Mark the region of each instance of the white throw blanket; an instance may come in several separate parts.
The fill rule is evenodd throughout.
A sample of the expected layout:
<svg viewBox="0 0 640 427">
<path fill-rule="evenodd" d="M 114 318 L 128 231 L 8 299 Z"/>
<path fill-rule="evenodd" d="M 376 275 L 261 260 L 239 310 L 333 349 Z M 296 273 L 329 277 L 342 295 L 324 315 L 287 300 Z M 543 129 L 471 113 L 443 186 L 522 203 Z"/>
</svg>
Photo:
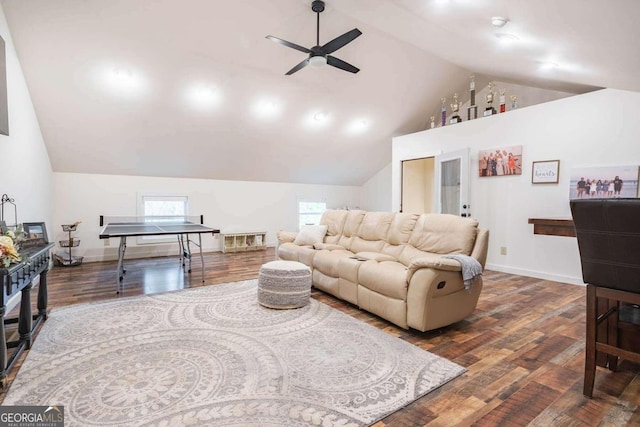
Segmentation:
<svg viewBox="0 0 640 427">
<path fill-rule="evenodd" d="M 455 254 L 453 255 L 444 255 L 443 258 L 448 258 L 456 260 L 461 264 L 462 269 L 462 273 L 464 284 L 465 290 L 470 290 L 471 287 L 476 277 L 481 276 L 483 270 L 481 264 L 474 258 L 470 256 L 459 254 Z"/>
</svg>

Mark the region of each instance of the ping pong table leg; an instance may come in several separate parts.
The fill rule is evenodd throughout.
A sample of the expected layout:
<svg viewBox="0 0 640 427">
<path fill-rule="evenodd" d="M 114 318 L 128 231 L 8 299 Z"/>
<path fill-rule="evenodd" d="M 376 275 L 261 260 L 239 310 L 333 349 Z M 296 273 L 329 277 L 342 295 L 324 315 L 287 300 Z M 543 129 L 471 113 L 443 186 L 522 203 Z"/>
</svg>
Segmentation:
<svg viewBox="0 0 640 427">
<path fill-rule="evenodd" d="M 118 253 L 117 277 L 117 293 L 120 293 L 123 287 L 123 281 L 125 272 L 123 262 L 126 249 L 126 236 L 120 236 L 120 243 Z"/>
<path fill-rule="evenodd" d="M 202 244 L 201 233 L 198 233 L 199 243 L 199 248 L 201 263 L 201 269 L 202 283 L 206 282 L 205 281 L 204 276 L 204 264 L 203 255 Z"/>
<path fill-rule="evenodd" d="M 188 235 L 186 235 L 186 257 L 188 260 L 188 273 L 191 273 L 192 269 L 191 265 L 192 263 L 192 255 L 190 247 L 190 240 Z"/>
<path fill-rule="evenodd" d="M 178 234 L 177 236 L 177 240 L 179 245 L 179 259 L 182 266 L 184 267 L 184 247 L 183 236 L 182 234 Z"/>
</svg>

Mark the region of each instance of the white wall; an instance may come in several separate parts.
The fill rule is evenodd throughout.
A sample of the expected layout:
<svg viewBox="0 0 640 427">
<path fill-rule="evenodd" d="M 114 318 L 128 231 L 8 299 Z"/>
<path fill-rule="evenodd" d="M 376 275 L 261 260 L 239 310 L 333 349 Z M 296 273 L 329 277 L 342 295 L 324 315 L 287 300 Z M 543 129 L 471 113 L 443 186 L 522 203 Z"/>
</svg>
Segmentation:
<svg viewBox="0 0 640 427">
<path fill-rule="evenodd" d="M 391 211 L 391 188 L 392 182 L 391 178 L 392 164 L 390 163 L 382 169 L 371 178 L 361 187 L 362 201 L 362 209 L 369 211 Z"/>
<path fill-rule="evenodd" d="M 523 174 L 519 176 L 488 177 L 480 178 L 473 173 L 470 181 L 470 201 L 472 215 L 480 221 L 480 226 L 491 230 L 487 268 L 524 275 L 574 283 L 583 283 L 576 238 L 535 235 L 527 220 L 532 217 L 570 217 L 568 194 L 571 168 L 577 166 L 640 165 L 640 93 L 608 89 L 574 96 L 497 115 L 394 138 L 392 154 L 392 210 L 398 210 L 400 202 L 401 160 L 430 156 L 470 146 L 472 170 L 476 170 L 479 149 L 513 145 L 523 145 Z M 531 185 L 531 161 L 560 159 L 560 184 Z M 499 255 L 500 246 L 507 246 L 507 255 Z"/>
<path fill-rule="evenodd" d="M 5 41 L 6 49 L 7 84 L 9 115 L 9 128 L 10 136 L 0 135 L 0 195 L 5 194 L 14 199 L 17 206 L 18 222 L 38 222 L 45 221 L 50 231 L 52 224 L 52 185 L 51 181 L 52 173 L 50 162 L 27 86 L 13 44 L 2 8 L 0 6 L 0 34 Z M 5 209 L 5 219 L 9 225 L 14 224 L 14 212 L 8 205 Z"/>
<path fill-rule="evenodd" d="M 205 224 L 228 232 L 239 231 L 267 231 L 267 245 L 275 245 L 277 231 L 282 230 L 296 231 L 298 227 L 297 210 L 298 200 L 326 201 L 328 208 L 360 205 L 361 187 L 211 180 L 65 173 L 55 172 L 54 177 L 54 218 L 56 239 L 64 237 L 60 225 L 81 221 L 76 237 L 82 239 L 76 255 L 85 256 L 85 261 L 93 261 L 117 258 L 117 239 L 99 240 L 99 216 L 137 216 L 137 201 L 140 194 L 179 196 L 188 196 L 190 215 L 204 215 Z M 177 253 L 177 244 L 144 245 L 136 246 L 136 238 L 127 240 L 127 257 L 159 256 Z M 203 236 L 204 251 L 220 251 L 220 239 Z"/>
</svg>

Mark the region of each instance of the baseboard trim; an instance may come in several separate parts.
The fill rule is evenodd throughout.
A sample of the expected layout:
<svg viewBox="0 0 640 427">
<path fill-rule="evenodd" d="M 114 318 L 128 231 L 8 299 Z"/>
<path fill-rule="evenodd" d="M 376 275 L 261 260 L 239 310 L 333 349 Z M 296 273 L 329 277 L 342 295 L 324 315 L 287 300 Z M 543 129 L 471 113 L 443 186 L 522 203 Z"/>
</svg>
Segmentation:
<svg viewBox="0 0 640 427">
<path fill-rule="evenodd" d="M 157 257 L 178 256 L 179 252 L 178 248 L 171 248 L 163 247 L 160 249 L 156 246 L 156 248 L 140 246 L 132 246 L 127 248 L 127 251 L 125 255 L 125 260 L 129 259 L 152 258 Z M 117 260 L 117 247 L 115 251 L 109 251 L 112 253 L 93 255 L 84 255 L 83 262 L 92 262 L 115 261 Z M 209 253 L 220 253 L 221 249 L 217 247 L 203 248 L 203 254 L 205 255 Z M 194 257 L 199 256 L 199 252 L 194 248 L 191 249 Z M 267 247 L 274 247 L 274 245 L 267 245 Z"/>
<path fill-rule="evenodd" d="M 493 264 L 486 264 L 485 269 L 507 273 L 553 281 L 583 286 L 585 285 L 581 277 L 576 277 L 560 275 L 525 269 L 511 267 Z"/>
</svg>

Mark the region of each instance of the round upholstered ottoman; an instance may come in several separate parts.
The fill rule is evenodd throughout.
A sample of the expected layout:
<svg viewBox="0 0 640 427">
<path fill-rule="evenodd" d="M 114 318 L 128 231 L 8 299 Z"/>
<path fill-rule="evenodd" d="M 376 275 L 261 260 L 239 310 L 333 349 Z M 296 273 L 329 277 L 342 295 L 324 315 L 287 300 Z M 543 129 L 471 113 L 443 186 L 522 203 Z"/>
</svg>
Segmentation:
<svg viewBox="0 0 640 427">
<path fill-rule="evenodd" d="M 258 285 L 258 302 L 265 307 L 277 309 L 290 309 L 303 307 L 309 303 L 311 284 L 311 272 L 308 266 L 298 262 L 279 260 L 266 263 L 261 266 L 259 274 Z"/>
</svg>

